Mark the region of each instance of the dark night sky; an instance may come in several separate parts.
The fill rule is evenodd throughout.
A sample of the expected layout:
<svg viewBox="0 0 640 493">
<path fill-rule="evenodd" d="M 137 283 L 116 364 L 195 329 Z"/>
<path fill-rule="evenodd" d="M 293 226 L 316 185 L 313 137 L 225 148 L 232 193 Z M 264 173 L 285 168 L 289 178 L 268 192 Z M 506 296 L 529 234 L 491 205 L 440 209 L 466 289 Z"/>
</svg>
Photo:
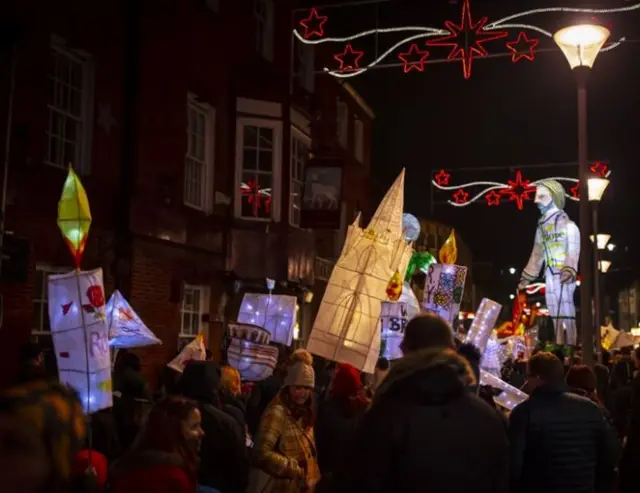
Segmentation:
<svg viewBox="0 0 640 493">
<path fill-rule="evenodd" d="M 428 65 L 424 73 L 404 74 L 401 68 L 381 68 L 349 80 L 370 103 L 375 112 L 373 164 L 374 193 L 378 199 L 404 165 L 407 169 L 405 210 L 416 215 L 430 217 L 430 169 L 511 166 L 577 161 L 576 87 L 566 59 L 558 52 L 538 53 L 534 62 L 522 61 L 514 65 L 509 58 L 475 60 L 471 80 L 463 80 L 461 62 Z M 617 244 L 630 246 L 629 259 L 635 259 L 638 253 L 633 243 L 639 199 L 636 184 L 639 175 L 637 149 L 640 102 L 638 58 L 640 45 L 640 16 L 639 12 L 607 18 L 613 22 L 613 38 L 625 36 L 631 41 L 619 48 L 598 58 L 589 86 L 589 159 L 608 159 L 613 172 L 611 185 L 601 206 L 600 231 L 613 234 Z M 511 204 L 489 209 L 482 203 L 458 210 L 446 204 L 436 206 L 433 218 L 454 225 L 471 246 L 476 259 L 523 266 L 531 250 L 537 211 L 529 201 L 521 213 Z M 378 26 L 423 25 L 440 27 L 447 18 L 459 22 L 461 4 L 447 0 L 394 0 L 377 5 L 329 9 L 328 36 L 346 35 L 376 26 L 376 9 Z M 470 0 L 473 20 L 485 15 L 491 20 L 535 6 L 584 6 L 578 2 L 567 0 L 527 2 Z M 534 19 L 551 32 L 570 19 L 558 14 Z M 483 176 L 481 171 L 452 178 L 452 182 L 472 181 Z M 577 176 L 577 167 L 573 170 L 550 168 L 542 173 Z M 450 48 L 431 47 L 431 57 L 445 58 Z M 489 52 L 505 52 L 503 41 L 486 44 Z M 617 0 L 590 7 L 614 7 L 624 5 L 624 0 Z M 353 46 L 369 52 L 375 49 L 374 44 L 360 43 Z M 552 40 L 541 40 L 540 48 L 554 48 Z M 577 207 L 569 206 L 568 212 L 577 222 Z M 394 39 L 380 37 L 380 48 Z M 506 181 L 510 174 L 505 170 L 498 181 Z"/>
</svg>

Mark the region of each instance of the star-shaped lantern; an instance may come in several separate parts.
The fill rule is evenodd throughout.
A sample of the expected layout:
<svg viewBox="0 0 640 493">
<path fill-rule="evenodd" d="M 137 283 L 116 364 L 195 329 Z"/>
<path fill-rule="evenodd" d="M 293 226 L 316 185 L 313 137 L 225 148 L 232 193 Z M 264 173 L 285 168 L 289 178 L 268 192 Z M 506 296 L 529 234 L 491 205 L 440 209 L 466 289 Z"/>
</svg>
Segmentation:
<svg viewBox="0 0 640 493">
<path fill-rule="evenodd" d="M 535 60 L 535 49 L 539 43 L 539 39 L 533 38 L 529 38 L 525 32 L 520 32 L 516 40 L 507 42 L 506 46 L 512 53 L 512 62 L 515 63 L 523 59 L 531 61 Z"/>
<path fill-rule="evenodd" d="M 598 177 L 606 178 L 608 170 L 608 165 L 599 161 L 590 166 L 590 171 L 594 174 L 600 176 Z"/>
<path fill-rule="evenodd" d="M 489 19 L 486 16 L 474 23 L 470 11 L 469 0 L 464 0 L 463 4 L 460 24 L 458 25 L 451 21 L 446 21 L 445 26 L 450 34 L 440 38 L 427 42 L 428 45 L 435 46 L 451 46 L 452 50 L 447 58 L 451 60 L 456 59 L 461 59 L 463 66 L 463 74 L 465 79 L 471 78 L 472 61 L 474 57 L 485 57 L 489 54 L 482 44 L 491 41 L 504 38 L 508 36 L 508 32 L 502 31 L 485 30 L 484 27 Z"/>
<path fill-rule="evenodd" d="M 453 195 L 453 198 L 456 204 L 463 204 L 467 202 L 469 197 L 469 193 L 465 191 L 461 188 L 462 189 L 458 189 Z"/>
<path fill-rule="evenodd" d="M 530 184 L 530 180 L 523 180 L 522 177 L 521 171 L 516 171 L 516 180 L 508 180 L 508 188 L 501 190 L 500 193 L 508 196 L 509 200 L 515 202 L 518 209 L 522 211 L 524 200 L 531 200 L 530 194 L 534 193 L 536 188 Z"/>
<path fill-rule="evenodd" d="M 324 24 L 328 21 L 328 17 L 319 15 L 317 9 L 312 8 L 308 17 L 301 20 L 299 24 L 304 27 L 305 31 L 303 35 L 306 40 L 314 36 L 320 37 L 324 36 Z"/>
<path fill-rule="evenodd" d="M 451 175 L 444 170 L 440 170 L 437 174 L 434 175 L 434 179 L 439 186 L 448 186 Z"/>
<path fill-rule="evenodd" d="M 580 182 L 577 182 L 574 186 L 569 189 L 571 194 L 574 198 L 579 199 L 580 197 Z"/>
<path fill-rule="evenodd" d="M 334 59 L 340 63 L 339 72 L 352 71 L 360 69 L 359 63 L 364 53 L 363 51 L 354 50 L 351 44 L 347 44 L 343 52 L 334 55 Z"/>
<path fill-rule="evenodd" d="M 485 196 L 485 198 L 487 201 L 488 206 L 496 206 L 500 205 L 501 195 L 494 190 L 490 190 Z"/>
<path fill-rule="evenodd" d="M 424 65 L 429 55 L 429 52 L 425 50 L 423 51 L 419 49 L 416 43 L 413 43 L 407 52 L 401 53 L 398 54 L 398 58 L 404 63 L 404 73 L 407 73 L 415 69 L 416 71 L 423 72 L 424 70 Z"/>
</svg>

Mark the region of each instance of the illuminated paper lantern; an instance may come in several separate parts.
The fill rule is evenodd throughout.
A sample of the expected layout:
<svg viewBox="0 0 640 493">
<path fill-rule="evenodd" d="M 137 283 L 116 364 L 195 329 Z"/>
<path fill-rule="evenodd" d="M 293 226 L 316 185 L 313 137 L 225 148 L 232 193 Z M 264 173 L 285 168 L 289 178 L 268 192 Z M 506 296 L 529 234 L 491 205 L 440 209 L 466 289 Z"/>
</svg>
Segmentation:
<svg viewBox="0 0 640 493">
<path fill-rule="evenodd" d="M 230 366 L 238 370 L 242 379 L 246 381 L 257 382 L 265 379 L 271 376 L 277 364 L 278 356 L 278 348 L 269 345 L 270 340 L 268 332 L 257 326 L 235 322 L 229 322 L 227 329 L 231 339 L 227 350 L 227 358 Z"/>
<path fill-rule="evenodd" d="M 204 361 L 206 358 L 206 349 L 204 343 L 204 338 L 203 334 L 199 334 L 196 338 L 184 347 L 182 350 L 167 366 L 172 369 L 180 373 L 183 372 L 186 365 L 189 361 Z"/>
<path fill-rule="evenodd" d="M 402 223 L 404 200 L 404 169 L 385 195 L 365 230 L 359 226 L 359 217 L 348 227 L 344 246 L 328 281 L 306 348 L 310 353 L 332 361 L 349 363 L 361 371 L 372 374 L 380 353 L 381 331 L 380 324 L 381 302 L 387 300 L 386 290 L 389 280 L 396 271 L 405 273 L 413 251 L 405 238 Z"/>
<path fill-rule="evenodd" d="M 50 275 L 48 279 L 48 304 L 50 325 L 57 362 L 60 381 L 77 390 L 86 413 L 90 413 L 112 406 L 112 393 L 111 370 L 102 269 L 90 271 L 76 271 L 60 275 Z"/>
<path fill-rule="evenodd" d="M 424 302 L 423 307 L 427 312 L 436 314 L 444 319 L 451 325 L 457 319 L 463 294 L 467 271 L 467 267 L 455 265 L 441 264 L 431 264 L 428 269 L 424 293 Z"/>
<path fill-rule="evenodd" d="M 487 298 L 483 298 L 476 312 L 467 337 L 466 342 L 473 344 L 482 353 L 484 353 L 488 341 L 494 328 L 503 306 Z"/>
<path fill-rule="evenodd" d="M 403 353 L 400 346 L 404 337 L 405 328 L 408 321 L 407 304 L 400 302 L 386 301 L 381 303 L 381 321 L 382 337 L 385 342 L 384 352 L 383 356 L 389 360 L 397 359 L 402 357 Z"/>
<path fill-rule="evenodd" d="M 150 329 L 145 325 L 120 292 L 116 289 L 109 300 L 106 307 L 107 321 L 110 347 L 119 349 L 122 348 L 130 348 L 143 347 L 151 345 L 162 344 L 162 341 L 156 337 Z"/>
<path fill-rule="evenodd" d="M 516 406 L 528 399 L 528 395 L 516 388 L 508 384 L 501 379 L 484 370 L 480 369 L 480 385 L 488 385 L 501 391 L 499 395 L 494 397 L 495 402 L 510 411 Z"/>
<path fill-rule="evenodd" d="M 82 184 L 72 168 L 69 168 L 68 175 L 65 181 L 61 197 L 58 206 L 58 216 L 57 220 L 59 228 L 70 251 L 74 259 L 76 267 L 79 268 L 84 251 L 92 219 L 87 195 Z"/>
<path fill-rule="evenodd" d="M 270 335 L 271 341 L 289 346 L 292 345 L 294 329 L 296 322 L 297 299 L 293 296 L 285 295 L 275 295 L 255 293 L 246 293 L 243 298 L 237 320 L 239 322 L 254 325 L 264 328 Z"/>
<path fill-rule="evenodd" d="M 493 336 L 487 340 L 486 347 L 482 355 L 481 363 L 480 367 L 484 370 L 496 376 L 501 377 L 501 369 L 503 364 L 506 359 L 506 347 Z"/>
<path fill-rule="evenodd" d="M 441 263 L 447 265 L 452 265 L 456 263 L 458 254 L 457 247 L 455 236 L 455 231 L 456 230 L 452 229 L 449 236 L 445 242 L 442 246 L 439 252 L 439 258 Z"/>
</svg>

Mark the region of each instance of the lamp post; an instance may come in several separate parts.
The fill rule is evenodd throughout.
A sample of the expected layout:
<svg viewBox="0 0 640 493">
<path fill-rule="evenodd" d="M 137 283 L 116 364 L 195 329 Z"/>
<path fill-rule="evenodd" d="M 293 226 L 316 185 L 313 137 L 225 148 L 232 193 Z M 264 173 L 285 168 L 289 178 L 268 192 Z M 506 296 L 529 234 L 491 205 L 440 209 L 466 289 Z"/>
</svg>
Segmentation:
<svg viewBox="0 0 640 493">
<path fill-rule="evenodd" d="M 581 232 L 581 244 L 580 269 L 582 280 L 580 287 L 581 311 L 581 335 L 583 348 L 583 357 L 586 364 L 592 367 L 594 362 L 593 347 L 594 329 L 589 300 L 591 299 L 591 271 L 589 257 L 589 211 L 587 178 L 589 173 L 588 164 L 587 121 L 587 78 L 600 51 L 610 35 L 610 31 L 604 27 L 588 23 L 562 28 L 554 34 L 554 40 L 565 56 L 577 79 L 578 127 L 578 154 L 580 189 L 580 200 L 579 225 Z"/>
<path fill-rule="evenodd" d="M 601 324 L 600 283 L 600 271 L 601 263 L 599 259 L 599 250 L 605 248 L 611 236 L 598 234 L 598 205 L 605 191 L 609 184 L 609 180 L 605 178 L 588 178 L 588 200 L 593 204 L 592 221 L 592 225 L 593 235 L 591 236 L 593 244 L 593 250 L 594 294 L 594 312 L 596 336 L 596 355 L 598 363 L 602 363 L 602 349 L 600 328 Z"/>
</svg>

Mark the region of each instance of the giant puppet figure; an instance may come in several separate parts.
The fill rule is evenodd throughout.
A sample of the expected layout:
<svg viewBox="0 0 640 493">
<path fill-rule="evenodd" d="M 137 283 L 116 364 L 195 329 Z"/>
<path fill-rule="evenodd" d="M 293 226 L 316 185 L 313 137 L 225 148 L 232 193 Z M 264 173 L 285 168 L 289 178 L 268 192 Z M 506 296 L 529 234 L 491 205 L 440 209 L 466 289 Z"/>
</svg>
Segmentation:
<svg viewBox="0 0 640 493">
<path fill-rule="evenodd" d="M 556 335 L 556 342 L 575 345 L 577 340 L 574 299 L 580 250 L 580 230 L 564 211 L 565 201 L 565 189 L 559 182 L 552 180 L 544 180 L 537 183 L 535 202 L 542 216 L 538 223 L 533 250 L 528 263 L 523 271 L 519 286 L 520 290 L 538 277 L 544 262 L 545 288 L 545 297 L 549 315 L 552 319 Z"/>
</svg>

